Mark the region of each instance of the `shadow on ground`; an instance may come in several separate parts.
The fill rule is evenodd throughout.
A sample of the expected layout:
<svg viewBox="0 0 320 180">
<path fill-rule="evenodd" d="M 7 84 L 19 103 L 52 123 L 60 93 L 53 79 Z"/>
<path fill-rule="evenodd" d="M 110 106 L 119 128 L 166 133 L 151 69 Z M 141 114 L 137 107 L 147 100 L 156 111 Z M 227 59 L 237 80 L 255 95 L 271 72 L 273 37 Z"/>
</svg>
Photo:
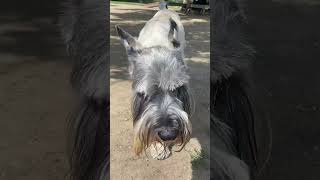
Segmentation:
<svg viewBox="0 0 320 180">
<path fill-rule="evenodd" d="M 67 62 L 65 53 L 56 24 L 58 9 L 58 0 L 46 1 L 37 0 L 29 1 L 22 1 L 12 0 L 1 2 L 0 10 L 0 104 L 0 139 L 1 143 L 0 148 L 0 179 L 20 179 L 31 180 L 44 179 L 51 180 L 64 178 L 67 171 L 67 161 L 65 151 L 65 122 L 71 106 L 71 97 L 70 86 L 68 81 L 71 68 Z"/>
<path fill-rule="evenodd" d="M 59 1 L 55 0 L 49 2 L 33 1 L 33 3 L 27 2 L 18 2 L 14 1 L 10 2 L 4 2 L 1 7 L 0 24 L 1 22 L 0 33 L 0 53 L 13 54 L 20 56 L 32 56 L 43 57 L 44 60 L 50 58 L 61 58 L 64 56 L 63 45 L 58 31 L 57 22 Z"/>
</svg>

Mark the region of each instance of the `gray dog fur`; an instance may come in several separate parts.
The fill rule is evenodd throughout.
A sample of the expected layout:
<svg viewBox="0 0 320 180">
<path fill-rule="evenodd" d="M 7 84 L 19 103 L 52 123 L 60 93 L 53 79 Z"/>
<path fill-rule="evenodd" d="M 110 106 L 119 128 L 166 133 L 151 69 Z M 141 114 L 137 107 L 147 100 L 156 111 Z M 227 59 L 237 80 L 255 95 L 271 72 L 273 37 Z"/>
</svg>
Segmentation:
<svg viewBox="0 0 320 180">
<path fill-rule="evenodd" d="M 189 84 L 189 76 L 187 72 L 188 69 L 183 59 L 185 43 L 184 30 L 178 14 L 167 9 L 161 9 L 149 20 L 141 31 L 138 38 L 135 38 L 118 26 L 115 27 L 124 45 L 128 56 L 129 64 L 129 71 L 133 82 L 132 87 L 133 98 L 132 99 L 132 109 L 134 128 L 134 150 L 138 155 L 144 150 L 151 146 L 151 154 L 153 158 L 161 160 L 168 158 L 171 154 L 173 145 L 178 144 L 182 149 L 189 140 L 191 136 L 191 123 L 189 118 L 191 114 L 191 100 L 188 88 Z M 161 134 L 169 134 L 176 131 L 177 136 L 169 140 L 164 140 Z"/>
</svg>

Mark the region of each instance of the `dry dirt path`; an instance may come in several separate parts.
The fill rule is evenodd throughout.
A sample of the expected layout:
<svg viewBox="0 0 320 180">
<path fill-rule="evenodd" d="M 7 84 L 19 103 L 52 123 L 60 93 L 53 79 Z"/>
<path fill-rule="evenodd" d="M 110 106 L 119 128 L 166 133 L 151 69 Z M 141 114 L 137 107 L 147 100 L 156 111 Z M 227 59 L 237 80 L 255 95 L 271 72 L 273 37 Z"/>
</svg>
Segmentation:
<svg viewBox="0 0 320 180">
<path fill-rule="evenodd" d="M 0 143 L 0 180 L 51 180 L 64 179 L 68 168 L 67 157 L 65 152 L 66 148 L 65 131 L 66 118 L 69 112 L 71 112 L 72 98 L 71 87 L 69 83 L 69 76 L 71 67 L 65 54 L 64 47 L 59 38 L 59 33 L 56 31 L 53 18 L 48 17 L 25 17 L 25 15 L 23 20 L 20 16 L 9 15 L 11 16 L 1 16 L 0 21 Z"/>
</svg>

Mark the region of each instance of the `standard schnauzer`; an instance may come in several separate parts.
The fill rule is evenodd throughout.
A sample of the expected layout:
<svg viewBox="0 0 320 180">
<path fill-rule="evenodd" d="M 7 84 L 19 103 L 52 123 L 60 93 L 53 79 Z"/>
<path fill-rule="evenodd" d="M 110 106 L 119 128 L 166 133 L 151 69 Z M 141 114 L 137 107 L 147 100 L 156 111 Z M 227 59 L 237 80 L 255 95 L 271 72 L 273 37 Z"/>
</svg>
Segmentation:
<svg viewBox="0 0 320 180">
<path fill-rule="evenodd" d="M 175 145 L 180 146 L 179 151 L 183 148 L 190 139 L 191 135 L 191 124 L 190 119 L 192 104 L 188 88 L 189 77 L 184 59 L 185 37 L 184 28 L 177 13 L 167 9 L 164 5 L 145 25 L 141 31 L 138 38 L 135 38 L 118 26 L 116 26 L 116 30 L 126 49 L 129 62 L 129 72 L 133 82 L 132 85 L 132 112 L 134 128 L 134 150 L 137 155 L 151 146 L 151 156 L 156 159 L 160 160 L 168 158 L 171 154 L 172 148 Z"/>
<path fill-rule="evenodd" d="M 213 40 L 212 42 L 211 71 L 211 86 L 210 90 L 211 96 L 211 105 L 210 109 L 211 115 L 210 127 L 211 135 L 210 139 L 211 143 L 210 155 L 211 161 L 210 165 L 211 173 L 211 179 L 216 180 L 250 180 L 257 176 L 267 161 L 268 157 L 262 157 L 266 155 L 258 148 L 260 143 L 266 143 L 265 149 L 270 147 L 269 142 L 259 142 L 257 137 L 268 136 L 268 133 L 262 134 L 265 130 L 259 129 L 261 134 L 257 134 L 256 127 L 257 123 L 261 123 L 261 118 L 257 118 L 257 104 L 254 104 L 251 84 L 249 73 L 251 61 L 254 57 L 255 52 L 245 37 L 244 28 L 248 22 L 245 13 L 245 0 L 213 0 L 211 4 L 213 8 L 212 15 L 214 20 L 211 24 Z"/>
<path fill-rule="evenodd" d="M 104 180 L 109 179 L 109 111 L 109 74 L 108 70 L 109 62 L 109 52 L 108 48 L 109 44 L 108 30 L 107 26 L 109 19 L 109 6 L 107 1 L 95 0 L 66 0 L 63 5 L 62 14 L 60 18 L 60 27 L 63 39 L 67 48 L 67 51 L 72 63 L 71 85 L 72 85 L 76 99 L 77 107 L 70 118 L 68 126 L 68 136 L 69 158 L 70 170 L 68 179 L 73 180 Z"/>
</svg>

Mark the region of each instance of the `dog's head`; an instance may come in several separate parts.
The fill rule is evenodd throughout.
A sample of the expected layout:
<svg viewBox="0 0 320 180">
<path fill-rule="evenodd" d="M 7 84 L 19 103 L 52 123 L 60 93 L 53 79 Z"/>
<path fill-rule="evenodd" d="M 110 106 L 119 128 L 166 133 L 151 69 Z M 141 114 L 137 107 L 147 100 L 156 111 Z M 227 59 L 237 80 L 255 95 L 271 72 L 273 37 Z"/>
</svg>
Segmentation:
<svg viewBox="0 0 320 180">
<path fill-rule="evenodd" d="M 189 77 L 187 73 L 187 66 L 184 64 L 182 50 L 179 46 L 179 42 L 172 38 L 173 48 L 161 46 L 149 47 L 145 48 L 133 37 L 118 26 L 117 25 L 116 29 L 126 49 L 129 62 L 129 70 L 133 81 L 132 86 L 133 93 L 132 106 L 132 111 L 134 123 L 134 149 L 137 155 L 154 143 L 160 143 L 164 147 L 172 146 L 174 144 L 181 145 L 181 150 L 189 140 L 191 135 L 191 126 L 190 119 L 192 101 L 191 100 L 188 88 Z M 168 38 L 172 37 L 169 31 Z"/>
</svg>

